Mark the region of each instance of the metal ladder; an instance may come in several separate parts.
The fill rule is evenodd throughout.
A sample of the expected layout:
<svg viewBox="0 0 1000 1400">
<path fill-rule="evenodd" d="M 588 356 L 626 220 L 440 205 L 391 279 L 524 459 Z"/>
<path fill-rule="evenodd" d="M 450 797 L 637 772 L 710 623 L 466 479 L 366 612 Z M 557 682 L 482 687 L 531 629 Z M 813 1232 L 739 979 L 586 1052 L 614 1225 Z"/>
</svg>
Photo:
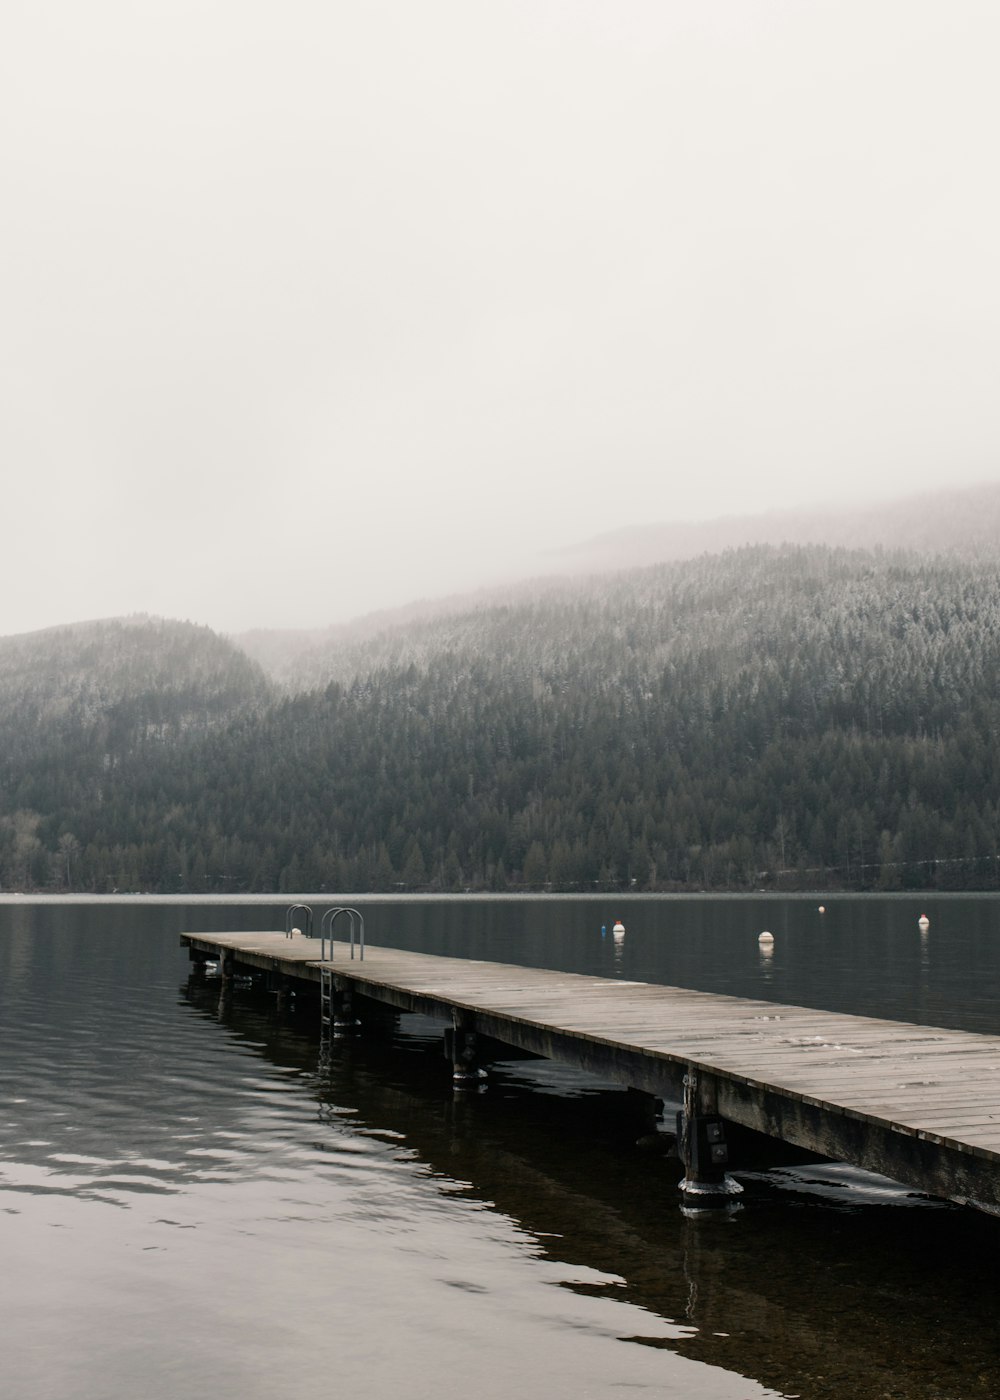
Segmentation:
<svg viewBox="0 0 1000 1400">
<path fill-rule="evenodd" d="M 320 969 L 320 1006 L 321 1028 L 321 1041 L 326 1042 L 331 1038 L 333 1029 L 333 968 L 323 965 Z"/>
<path fill-rule="evenodd" d="M 350 957 L 355 958 L 356 920 L 357 924 L 360 956 L 363 961 L 365 945 L 364 918 L 357 909 L 342 906 L 329 909 L 323 914 L 320 925 L 320 1052 L 319 1061 L 321 1072 L 329 1069 L 332 1044 L 333 1040 L 360 1024 L 354 1017 L 338 1019 L 334 980 L 333 955 L 334 949 L 333 926 L 338 916 L 344 914 L 348 915 L 350 928 Z M 328 961 L 326 945 L 327 936 L 330 944 Z"/>
<path fill-rule="evenodd" d="M 358 947 L 360 961 L 365 959 L 365 932 L 364 917 L 357 908 L 338 906 L 326 910 L 322 916 L 320 927 L 320 937 L 321 945 L 320 960 L 326 963 L 326 938 L 330 938 L 330 961 L 333 957 L 333 926 L 338 916 L 346 914 L 349 920 L 350 956 L 354 961 L 356 945 Z M 285 934 L 290 938 L 294 932 L 300 932 L 309 938 L 313 937 L 314 918 L 312 907 L 302 904 L 295 904 L 287 907 L 285 919 Z"/>
</svg>

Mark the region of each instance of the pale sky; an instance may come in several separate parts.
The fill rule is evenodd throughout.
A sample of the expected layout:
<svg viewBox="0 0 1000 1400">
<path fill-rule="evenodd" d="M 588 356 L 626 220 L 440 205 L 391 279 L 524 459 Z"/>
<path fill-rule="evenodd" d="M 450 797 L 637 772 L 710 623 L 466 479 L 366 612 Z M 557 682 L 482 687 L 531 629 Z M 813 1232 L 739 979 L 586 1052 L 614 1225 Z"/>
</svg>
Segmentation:
<svg viewBox="0 0 1000 1400">
<path fill-rule="evenodd" d="M 141 610 L 234 631 L 253 626 L 313 626 L 480 583 L 613 527 L 863 500 L 1000 478 L 1000 179 L 1000 4 L 973 0 L 274 0 L 7 0 L 0 39 L 0 364 L 4 387 L 0 634 Z"/>
</svg>

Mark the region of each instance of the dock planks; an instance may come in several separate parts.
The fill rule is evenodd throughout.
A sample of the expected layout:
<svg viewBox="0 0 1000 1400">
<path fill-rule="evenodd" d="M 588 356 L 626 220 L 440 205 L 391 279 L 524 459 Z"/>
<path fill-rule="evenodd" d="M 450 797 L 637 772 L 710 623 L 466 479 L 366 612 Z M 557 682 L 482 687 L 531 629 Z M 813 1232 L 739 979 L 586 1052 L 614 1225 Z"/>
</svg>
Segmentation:
<svg viewBox="0 0 1000 1400">
<path fill-rule="evenodd" d="M 703 1109 L 804 1147 L 887 1175 L 919 1190 L 1000 1214 L 1000 1036 L 989 1036 L 648 984 L 372 947 L 351 961 L 348 943 L 333 944 L 332 967 L 341 986 L 399 1009 L 450 1018 L 459 1016 L 483 1034 L 674 1101 L 683 1098 L 685 1076 L 697 1080 Z M 203 955 L 228 952 L 236 961 L 317 983 L 320 977 L 319 940 L 276 933 L 183 934 L 182 942 Z"/>
</svg>

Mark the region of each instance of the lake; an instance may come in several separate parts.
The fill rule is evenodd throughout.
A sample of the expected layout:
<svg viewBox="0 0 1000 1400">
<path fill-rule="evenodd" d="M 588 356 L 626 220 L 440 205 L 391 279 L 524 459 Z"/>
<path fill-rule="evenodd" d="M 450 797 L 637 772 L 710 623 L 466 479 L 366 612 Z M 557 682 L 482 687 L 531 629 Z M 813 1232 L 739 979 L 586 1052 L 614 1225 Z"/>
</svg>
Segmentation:
<svg viewBox="0 0 1000 1400">
<path fill-rule="evenodd" d="M 700 1400 L 851 1396 L 852 1400 L 963 1400 L 1000 1394 L 998 1222 L 833 1163 L 738 1173 L 745 1189 L 737 1211 L 691 1216 L 679 1210 L 674 1165 L 638 1148 L 624 1093 L 560 1067 L 522 1060 L 493 1065 L 485 1093 L 454 1095 L 435 1024 L 412 1016 L 338 1043 L 331 1068 L 320 1073 L 315 1009 L 284 1008 L 249 990 L 220 1003 L 219 984 L 190 978 L 180 931 L 283 928 L 285 903 L 268 897 L 220 901 L 0 899 L 0 1314 L 4 1321 L 3 1400 L 326 1399 L 332 1392 L 374 1397 L 599 1397 L 633 1393 Z M 370 943 L 676 985 L 991 1033 L 1000 1032 L 1000 900 L 997 896 L 508 898 L 396 899 L 357 897 Z M 756 936 L 773 932 L 773 952 L 762 954 Z"/>
</svg>

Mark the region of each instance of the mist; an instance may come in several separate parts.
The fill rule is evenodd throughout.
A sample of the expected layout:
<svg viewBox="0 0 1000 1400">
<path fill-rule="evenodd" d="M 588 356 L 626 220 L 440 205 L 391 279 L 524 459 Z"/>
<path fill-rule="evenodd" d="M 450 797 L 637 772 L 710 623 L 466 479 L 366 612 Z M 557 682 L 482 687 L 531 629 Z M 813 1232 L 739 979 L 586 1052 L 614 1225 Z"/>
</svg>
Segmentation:
<svg viewBox="0 0 1000 1400">
<path fill-rule="evenodd" d="M 2 433 L 5 523 L 0 634 L 139 610 L 223 628 L 326 625 L 370 610 L 544 570 L 557 552 L 609 530 L 778 510 L 829 509 L 1000 477 L 994 391 L 1000 321 L 997 185 L 989 176 L 1000 107 L 993 71 L 1000 15 L 989 3 L 674 3 L 404 3 L 147 5 L 15 5 L 0 68 L 6 215 L 0 239 L 5 311 L 0 358 L 9 398 Z"/>
</svg>

